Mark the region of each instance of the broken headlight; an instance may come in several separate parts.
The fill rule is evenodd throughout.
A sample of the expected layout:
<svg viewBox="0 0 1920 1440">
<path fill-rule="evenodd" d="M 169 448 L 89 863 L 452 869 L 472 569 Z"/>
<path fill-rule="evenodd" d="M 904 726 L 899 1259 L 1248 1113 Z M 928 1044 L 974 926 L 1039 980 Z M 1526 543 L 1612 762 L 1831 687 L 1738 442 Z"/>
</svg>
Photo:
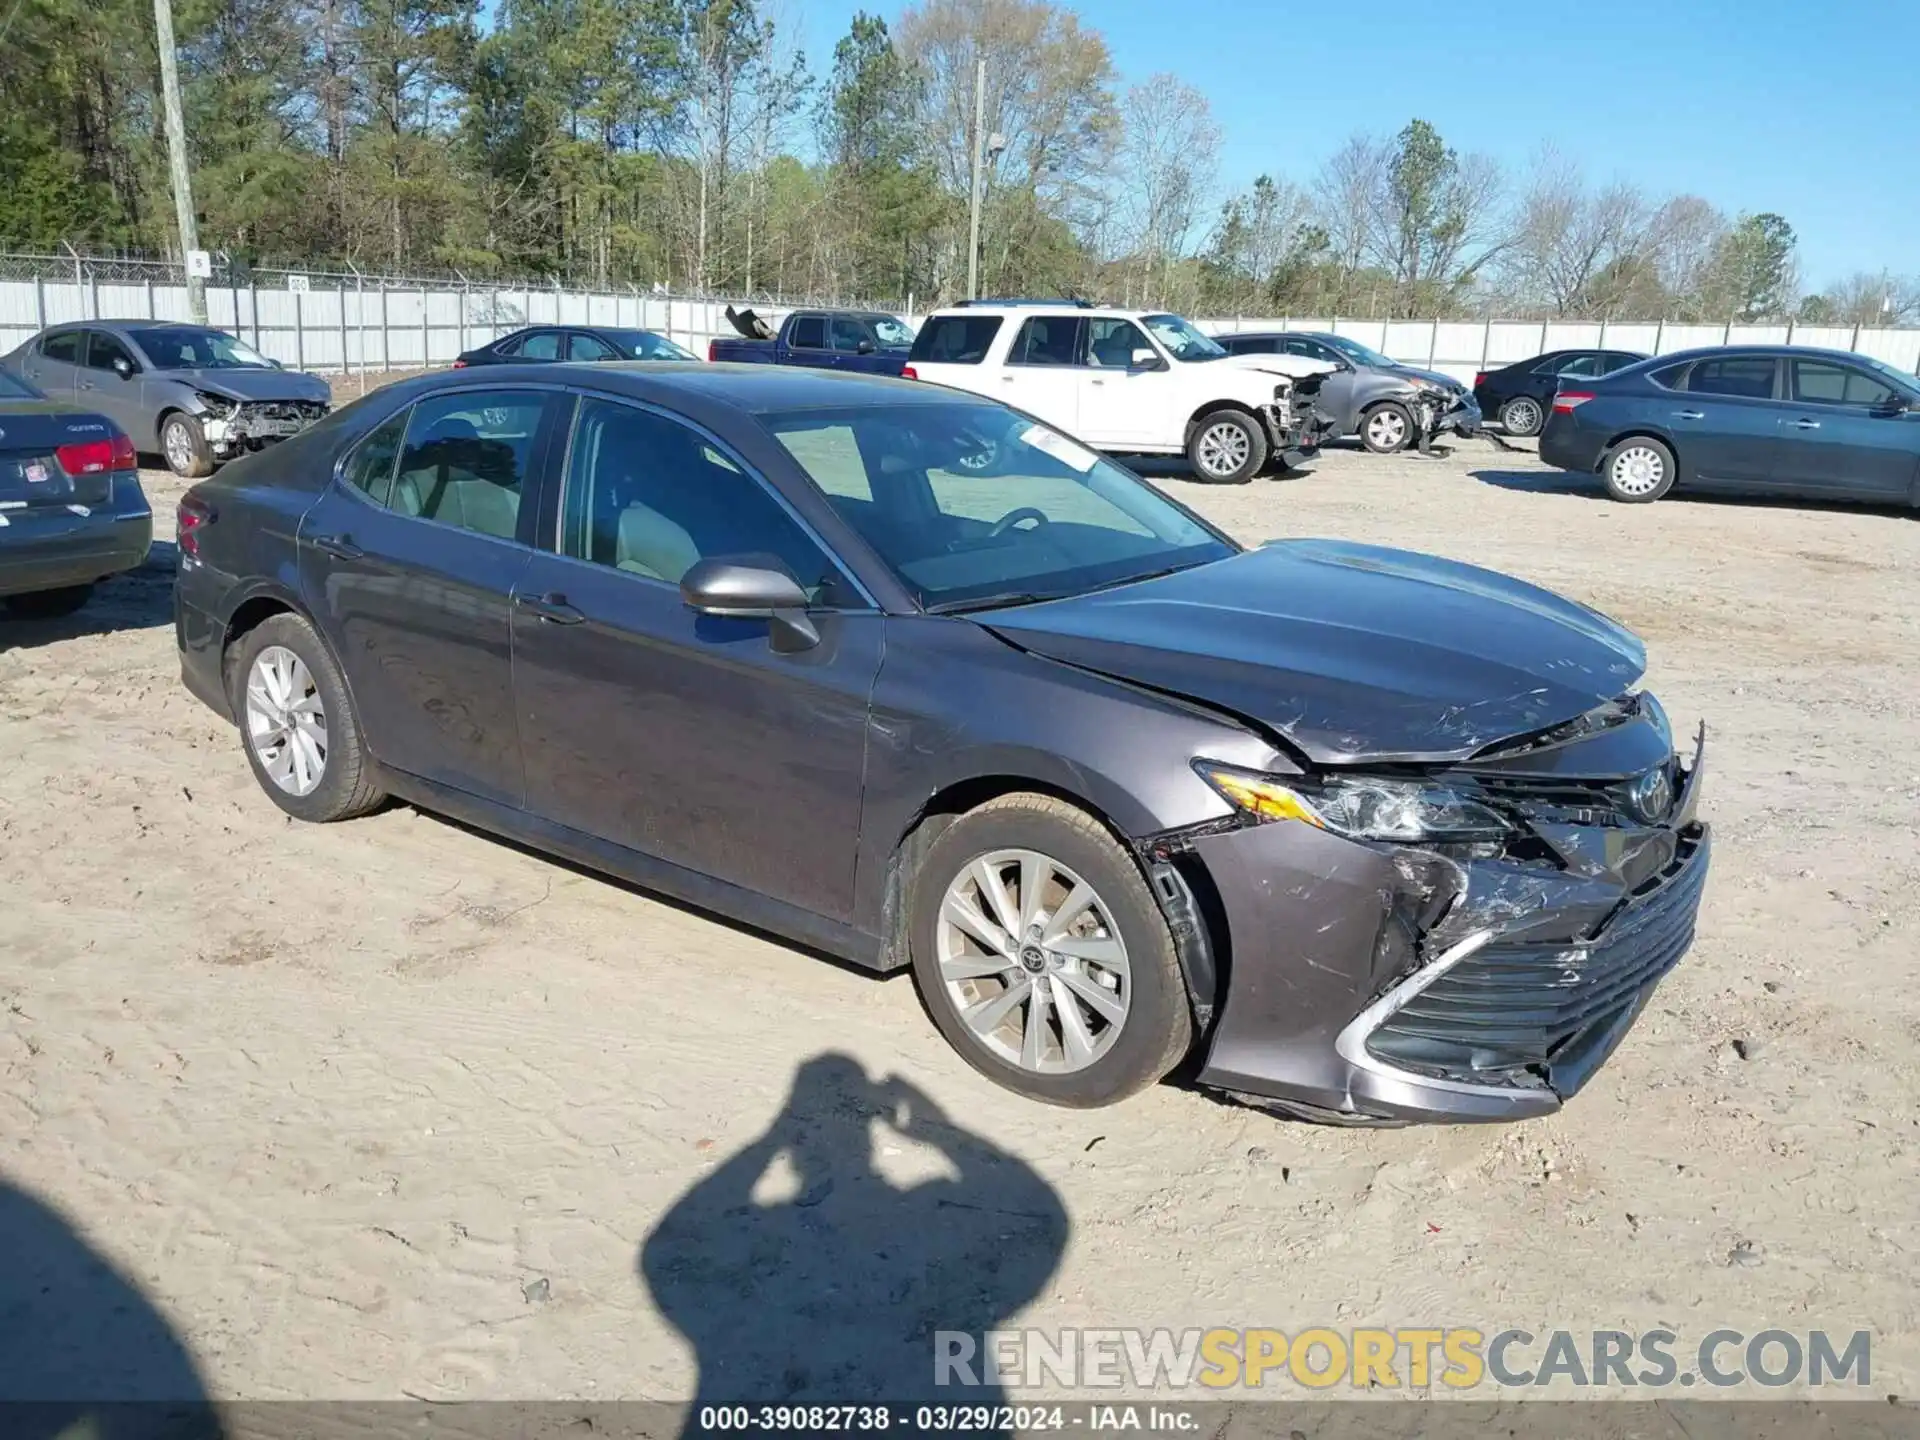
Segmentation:
<svg viewBox="0 0 1920 1440">
<path fill-rule="evenodd" d="M 1355 839 L 1402 843 L 1461 843 L 1498 842 L 1513 834 L 1513 826 L 1496 811 L 1453 788 L 1422 781 L 1364 776 L 1277 777 L 1202 761 L 1195 764 L 1196 771 L 1237 810 L 1257 821 L 1294 820 Z"/>
<path fill-rule="evenodd" d="M 195 391 L 195 397 L 205 410 L 217 418 L 231 418 L 238 408 L 238 403 L 231 398 L 207 392 Z"/>
</svg>

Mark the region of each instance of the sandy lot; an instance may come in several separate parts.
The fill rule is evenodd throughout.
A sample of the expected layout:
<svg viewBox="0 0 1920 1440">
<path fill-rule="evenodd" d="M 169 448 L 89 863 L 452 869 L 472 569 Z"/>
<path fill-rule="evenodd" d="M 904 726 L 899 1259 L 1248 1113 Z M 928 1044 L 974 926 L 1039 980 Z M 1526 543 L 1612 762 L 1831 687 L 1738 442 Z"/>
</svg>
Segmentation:
<svg viewBox="0 0 1920 1440">
<path fill-rule="evenodd" d="M 0 1219 L 58 1241 L 29 1262 L 16 1229 L 0 1302 L 41 1306 L 0 1376 L 111 1348 L 132 1391 L 195 1373 L 217 1397 L 656 1397 L 722 1396 L 771 1365 L 817 1390 L 877 1375 L 922 1389 L 932 1326 L 1475 1325 L 1479 1327 L 1873 1331 L 1873 1393 L 1920 1390 L 1920 1002 L 1913 979 L 1920 906 L 1920 523 L 1903 515 L 1728 502 L 1616 506 L 1521 455 L 1471 443 L 1446 460 L 1327 454 L 1309 475 L 1233 489 L 1169 485 L 1244 539 L 1314 533 L 1409 545 L 1516 572 L 1596 605 L 1640 630 L 1676 725 L 1708 722 L 1718 851 L 1697 945 L 1608 1067 L 1563 1115 L 1519 1126 L 1352 1133 L 1289 1124 L 1168 1085 L 1107 1113 L 1054 1112 L 990 1088 L 938 1040 L 904 977 L 882 982 L 403 807 L 331 829 L 292 825 L 256 789 L 234 734 L 179 688 L 170 625 L 170 543 L 71 622 L 0 629 Z M 109 1260 L 152 1313 L 84 1263 L 80 1243 Z M 164 535 L 180 486 L 148 476 Z M 168 1328 L 180 1349 L 137 1359 Z"/>
</svg>

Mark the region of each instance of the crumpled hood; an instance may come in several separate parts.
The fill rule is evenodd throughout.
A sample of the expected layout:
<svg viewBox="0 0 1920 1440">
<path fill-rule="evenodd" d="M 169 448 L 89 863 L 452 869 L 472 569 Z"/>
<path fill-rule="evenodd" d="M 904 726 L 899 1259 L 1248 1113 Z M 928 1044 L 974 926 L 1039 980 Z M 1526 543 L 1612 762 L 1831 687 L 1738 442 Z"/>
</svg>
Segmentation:
<svg viewBox="0 0 1920 1440">
<path fill-rule="evenodd" d="M 303 372 L 274 369 L 183 368 L 153 372 L 155 378 L 182 382 L 196 389 L 242 401 L 330 401 L 330 391 L 325 381 Z"/>
<path fill-rule="evenodd" d="M 1296 380 L 1332 373 L 1338 368 L 1330 362 L 1289 354 L 1249 354 L 1228 356 L 1205 363 L 1213 365 L 1229 366 L 1236 369 L 1257 371 Z"/>
<path fill-rule="evenodd" d="M 1491 744 L 1569 721 L 1627 690 L 1645 669 L 1645 648 L 1636 636 L 1605 616 L 1540 588 L 1484 569 L 1417 553 L 1329 540 L 1289 540 L 1155 580 L 976 617 L 1005 640 L 1040 655 L 1218 707 L 1276 730 L 1315 763 L 1462 761 Z"/>
</svg>

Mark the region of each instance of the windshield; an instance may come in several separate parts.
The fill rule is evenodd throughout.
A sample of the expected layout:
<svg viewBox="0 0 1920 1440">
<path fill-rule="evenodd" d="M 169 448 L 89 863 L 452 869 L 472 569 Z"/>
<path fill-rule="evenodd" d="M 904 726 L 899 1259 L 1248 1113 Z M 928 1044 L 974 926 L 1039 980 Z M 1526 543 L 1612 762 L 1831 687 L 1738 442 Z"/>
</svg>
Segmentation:
<svg viewBox="0 0 1920 1440">
<path fill-rule="evenodd" d="M 927 609 L 952 611 L 1076 594 L 1224 558 L 1238 548 L 1151 487 L 1059 433 L 995 404 L 955 401 L 770 416 L 770 428 L 836 508 Z"/>
<path fill-rule="evenodd" d="M 267 359 L 235 337 L 216 330 L 179 327 L 134 332 L 138 344 L 157 369 L 205 368 L 210 369 L 273 368 Z"/>
<path fill-rule="evenodd" d="M 914 330 L 895 317 L 883 315 L 869 317 L 876 336 L 877 347 L 884 349 L 907 349 L 912 346 L 915 336 Z"/>
<path fill-rule="evenodd" d="M 1212 360 L 1225 356 L 1228 352 L 1211 338 L 1199 331 L 1185 318 L 1170 314 L 1143 316 L 1143 322 L 1151 333 L 1177 360 L 1191 362 Z"/>
<path fill-rule="evenodd" d="M 21 380 L 0 370 L 0 399 L 43 398 L 38 391 Z"/>
<path fill-rule="evenodd" d="M 634 358 L 644 360 L 693 360 L 697 358 L 690 352 L 662 336 L 646 330 L 602 330 L 601 333 Z"/>
<path fill-rule="evenodd" d="M 1325 335 L 1318 337 L 1324 343 L 1339 351 L 1344 357 L 1357 366 L 1372 368 L 1394 368 L 1397 362 L 1355 340 L 1342 336 Z"/>
</svg>

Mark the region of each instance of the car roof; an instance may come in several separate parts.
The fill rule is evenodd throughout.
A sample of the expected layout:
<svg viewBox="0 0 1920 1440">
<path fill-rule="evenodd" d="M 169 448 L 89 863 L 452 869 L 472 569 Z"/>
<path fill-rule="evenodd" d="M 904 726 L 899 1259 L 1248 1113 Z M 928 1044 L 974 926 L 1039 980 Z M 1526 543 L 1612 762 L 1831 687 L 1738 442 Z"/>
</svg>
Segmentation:
<svg viewBox="0 0 1920 1440">
<path fill-rule="evenodd" d="M 680 402 L 684 407 L 765 415 L 848 408 L 884 408 L 950 404 L 993 405 L 996 401 L 927 383 L 856 372 L 758 364 L 640 361 L 542 363 L 439 372 L 387 388 L 416 398 L 449 390 L 483 388 L 524 380 L 550 384 L 569 371 L 575 384 L 661 403 Z"/>
<path fill-rule="evenodd" d="M 1145 317 L 1175 313 L 1164 309 L 1144 309 L 1091 305 L 1066 299 L 1055 301 L 971 302 L 965 305 L 946 307 L 932 313 L 926 318 L 964 318 L 978 316 L 1014 316 L 1027 317 L 1052 311 L 1075 317 L 1103 317 L 1139 320 Z"/>
</svg>

